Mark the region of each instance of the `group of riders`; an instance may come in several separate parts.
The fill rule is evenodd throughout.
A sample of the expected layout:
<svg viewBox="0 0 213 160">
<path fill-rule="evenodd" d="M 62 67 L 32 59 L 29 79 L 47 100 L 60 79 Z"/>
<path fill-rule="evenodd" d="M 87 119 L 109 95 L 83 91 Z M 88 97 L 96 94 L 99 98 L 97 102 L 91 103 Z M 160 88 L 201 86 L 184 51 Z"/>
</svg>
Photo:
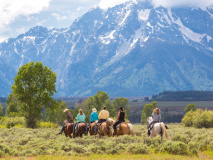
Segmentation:
<svg viewBox="0 0 213 160">
<path fill-rule="evenodd" d="M 103 106 L 103 110 L 98 114 L 97 113 L 97 109 L 95 108 L 92 109 L 92 112 L 90 116 L 90 121 L 88 125 L 87 126 L 85 135 L 86 134 L 87 134 L 89 130 L 89 127 L 91 123 L 95 122 L 95 134 L 97 134 L 98 128 L 97 130 L 97 125 L 103 123 L 104 121 L 105 123 L 108 117 L 109 119 L 109 113 L 106 108 L 106 106 Z M 152 121 L 147 126 L 148 132 L 148 136 L 150 136 L 150 126 L 153 124 L 161 121 L 161 117 L 160 110 L 161 109 L 157 108 L 153 110 L 152 117 Z M 116 126 L 121 123 L 124 122 L 125 122 L 125 113 L 123 109 L 123 107 L 119 107 L 119 111 L 117 117 L 117 121 L 113 124 L 113 128 L 114 132 L 113 133 L 113 137 L 116 133 Z M 84 114 L 82 109 L 79 109 L 79 113 L 78 113 L 76 118 L 77 122 L 73 124 L 73 132 L 74 134 L 75 130 L 77 124 L 82 122 L 85 123 L 85 114 Z M 65 109 L 64 111 L 66 114 L 67 121 L 64 123 L 61 130 L 58 134 L 62 134 L 66 125 L 66 124 L 75 122 L 73 120 L 73 116 L 69 111 L 69 109 Z"/>
<path fill-rule="evenodd" d="M 90 116 L 90 121 L 88 125 L 87 126 L 86 133 L 84 134 L 87 134 L 89 130 L 89 125 L 92 123 L 97 121 L 97 123 L 95 123 L 95 133 L 97 133 L 98 129 L 97 130 L 97 125 L 103 123 L 104 121 L 105 123 L 108 117 L 109 119 L 109 112 L 107 111 L 106 106 L 103 106 L 103 110 L 98 114 L 97 113 L 97 109 L 95 108 L 92 109 L 92 112 Z M 119 107 L 119 111 L 118 113 L 117 120 L 114 124 L 113 127 L 114 131 L 113 135 L 117 134 L 116 133 L 116 126 L 121 123 L 124 122 L 125 122 L 125 113 L 123 109 L 123 107 Z M 73 124 L 73 132 L 74 134 L 75 130 L 77 124 L 82 122 L 85 123 L 85 114 L 84 114 L 82 109 L 79 109 L 79 113 L 78 113 L 76 118 L 77 122 Z M 73 116 L 69 111 L 69 109 L 65 109 L 64 111 L 66 114 L 67 121 L 64 123 L 61 130 L 58 134 L 62 134 L 67 123 L 73 123 Z"/>
</svg>

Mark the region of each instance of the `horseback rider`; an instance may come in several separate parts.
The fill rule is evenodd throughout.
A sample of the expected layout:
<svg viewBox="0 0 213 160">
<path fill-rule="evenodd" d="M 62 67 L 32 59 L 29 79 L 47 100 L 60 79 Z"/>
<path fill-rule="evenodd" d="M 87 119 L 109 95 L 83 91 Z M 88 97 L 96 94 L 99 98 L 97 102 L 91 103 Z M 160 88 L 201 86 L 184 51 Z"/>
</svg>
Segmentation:
<svg viewBox="0 0 213 160">
<path fill-rule="evenodd" d="M 121 123 L 124 122 L 125 122 L 125 112 L 123 111 L 123 107 L 119 107 L 119 111 L 117 117 L 117 121 L 114 123 L 113 128 L 114 130 L 113 137 L 116 133 L 116 126 Z"/>
<path fill-rule="evenodd" d="M 79 113 L 78 113 L 76 118 L 77 120 L 78 121 L 74 124 L 73 129 L 73 135 L 75 132 L 75 127 L 78 123 L 83 122 L 85 122 L 85 114 L 84 114 L 82 109 L 79 109 Z"/>
<path fill-rule="evenodd" d="M 69 109 L 65 109 L 64 111 L 66 114 L 67 121 L 64 123 L 61 130 L 58 134 L 62 134 L 64 130 L 66 124 L 67 126 L 67 123 L 72 123 L 73 121 L 73 116 L 69 111 Z"/>
<path fill-rule="evenodd" d="M 93 108 L 92 111 L 90 118 L 90 122 L 87 126 L 86 133 L 87 134 L 89 130 L 89 125 L 97 120 L 98 120 L 98 118 L 97 109 L 95 108 Z"/>
<path fill-rule="evenodd" d="M 149 124 L 147 128 L 148 130 L 148 136 L 150 136 L 150 129 L 149 129 L 151 125 L 152 124 L 158 122 L 162 121 L 161 120 L 161 113 L 159 108 L 157 108 L 153 110 L 152 117 L 153 121 Z"/>
<path fill-rule="evenodd" d="M 109 119 L 109 113 L 106 109 L 106 106 L 103 106 L 103 110 L 100 112 L 98 116 L 99 120 L 95 125 L 95 131 L 97 132 L 98 131 L 97 128 L 97 124 L 100 123 L 105 122 L 108 117 Z"/>
</svg>

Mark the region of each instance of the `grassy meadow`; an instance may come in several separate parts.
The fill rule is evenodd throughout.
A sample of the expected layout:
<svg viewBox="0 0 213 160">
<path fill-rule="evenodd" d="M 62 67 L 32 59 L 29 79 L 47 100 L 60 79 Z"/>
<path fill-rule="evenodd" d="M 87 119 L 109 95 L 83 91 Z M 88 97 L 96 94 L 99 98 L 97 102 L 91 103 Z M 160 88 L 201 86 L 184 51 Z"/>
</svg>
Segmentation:
<svg viewBox="0 0 213 160">
<path fill-rule="evenodd" d="M 164 139 L 162 143 L 160 141 L 160 136 L 152 139 L 147 136 L 147 130 L 145 125 L 134 125 L 135 136 L 130 136 L 128 135 L 116 137 L 106 137 L 98 138 L 98 136 L 85 136 L 82 138 L 78 138 L 74 139 L 68 138 L 63 135 L 56 135 L 60 129 L 60 127 L 54 128 L 38 129 L 18 128 L 14 127 L 9 129 L 4 128 L 0 128 L 0 155 L 1 159 L 129 159 L 168 159 L 176 159 L 174 160 L 183 159 L 213 159 L 213 128 L 209 129 L 204 128 L 200 129 L 192 128 L 193 127 L 187 128 L 180 124 L 168 124 L 169 129 L 168 130 L 169 140 Z"/>
</svg>

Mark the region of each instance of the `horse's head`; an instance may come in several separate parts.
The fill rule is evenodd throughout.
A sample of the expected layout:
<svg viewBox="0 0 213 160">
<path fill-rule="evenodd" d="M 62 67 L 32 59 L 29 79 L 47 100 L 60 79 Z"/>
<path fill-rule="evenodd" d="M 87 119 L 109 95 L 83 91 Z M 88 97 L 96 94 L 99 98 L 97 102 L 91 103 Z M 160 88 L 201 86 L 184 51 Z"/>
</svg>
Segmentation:
<svg viewBox="0 0 213 160">
<path fill-rule="evenodd" d="M 152 117 L 148 117 L 147 120 L 147 126 L 153 121 Z"/>
</svg>

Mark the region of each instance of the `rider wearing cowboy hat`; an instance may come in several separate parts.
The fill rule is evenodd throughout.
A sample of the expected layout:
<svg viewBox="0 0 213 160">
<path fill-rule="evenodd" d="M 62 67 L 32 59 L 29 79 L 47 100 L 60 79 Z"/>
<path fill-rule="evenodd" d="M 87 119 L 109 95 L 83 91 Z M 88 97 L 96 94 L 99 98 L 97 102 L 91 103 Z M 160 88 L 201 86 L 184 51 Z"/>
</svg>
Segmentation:
<svg viewBox="0 0 213 160">
<path fill-rule="evenodd" d="M 64 111 L 66 114 L 67 121 L 64 123 L 61 130 L 58 134 L 62 134 L 64 130 L 64 126 L 68 123 L 74 122 L 73 121 L 73 117 L 71 113 L 70 114 L 69 109 L 65 109 Z"/>
</svg>

